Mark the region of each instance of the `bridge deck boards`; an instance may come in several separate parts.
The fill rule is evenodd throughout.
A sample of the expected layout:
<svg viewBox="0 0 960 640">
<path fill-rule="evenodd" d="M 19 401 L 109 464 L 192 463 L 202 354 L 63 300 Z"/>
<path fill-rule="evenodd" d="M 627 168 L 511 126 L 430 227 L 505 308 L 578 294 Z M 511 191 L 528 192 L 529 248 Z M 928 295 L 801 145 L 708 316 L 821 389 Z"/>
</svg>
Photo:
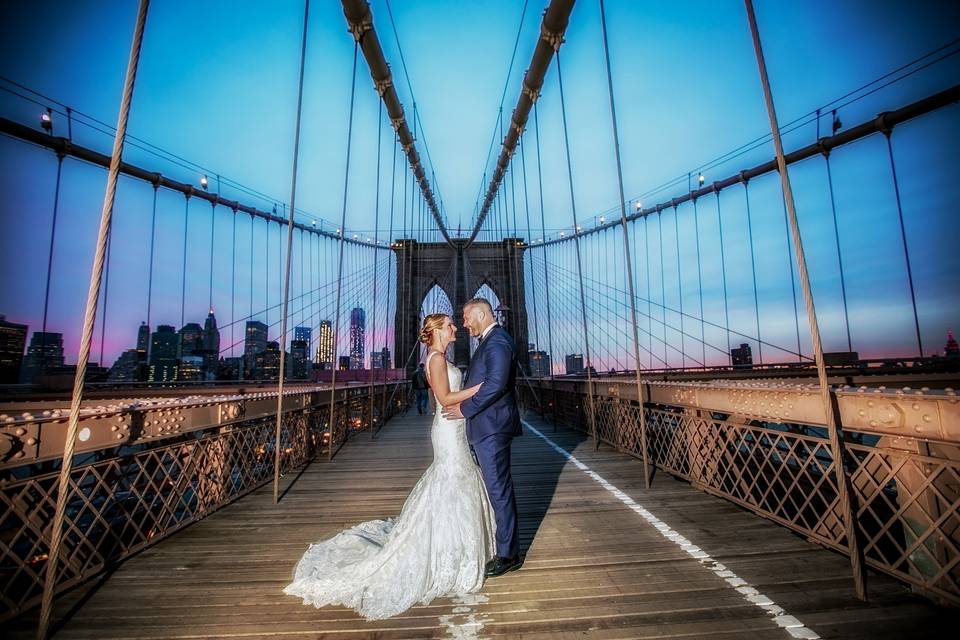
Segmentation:
<svg viewBox="0 0 960 640">
<path fill-rule="evenodd" d="M 397 514 L 410 488 L 431 460 L 428 420 L 408 415 L 389 424 L 373 444 L 364 433 L 347 444 L 332 463 L 320 462 L 284 479 L 286 493 L 279 505 L 273 506 L 269 485 L 124 563 L 108 576 L 59 597 L 56 604 L 57 638 L 361 638 L 520 637 L 534 639 L 676 637 L 731 638 L 790 638 L 767 614 L 661 534 L 588 475 L 571 464 L 531 432 L 514 442 L 514 473 L 521 516 L 521 546 L 529 551 L 522 570 L 486 582 L 476 604 L 438 600 L 387 620 L 367 623 L 351 611 L 334 607 L 315 610 L 280 592 L 306 545 L 362 520 Z M 640 463 L 605 447 L 596 452 L 583 435 L 535 423 L 546 435 L 824 638 L 941 638 L 957 628 L 957 613 L 940 609 L 887 577 L 870 576 L 870 604 L 854 598 L 847 559 L 807 542 L 780 527 L 660 473 L 649 491 L 643 489 Z M 22 617 L 7 630 L 11 637 L 32 637 L 36 614 Z"/>
</svg>

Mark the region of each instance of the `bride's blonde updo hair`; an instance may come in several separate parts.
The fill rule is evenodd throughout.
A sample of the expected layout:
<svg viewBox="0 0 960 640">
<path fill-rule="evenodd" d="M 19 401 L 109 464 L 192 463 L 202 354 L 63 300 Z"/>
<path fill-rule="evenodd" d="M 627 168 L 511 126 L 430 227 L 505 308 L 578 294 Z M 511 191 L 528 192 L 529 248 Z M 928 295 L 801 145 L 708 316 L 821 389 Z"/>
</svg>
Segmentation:
<svg viewBox="0 0 960 640">
<path fill-rule="evenodd" d="M 442 329 L 448 315 L 441 313 L 436 313 L 425 316 L 423 324 L 419 332 L 419 341 L 428 346 L 433 340 L 433 331 Z"/>
</svg>

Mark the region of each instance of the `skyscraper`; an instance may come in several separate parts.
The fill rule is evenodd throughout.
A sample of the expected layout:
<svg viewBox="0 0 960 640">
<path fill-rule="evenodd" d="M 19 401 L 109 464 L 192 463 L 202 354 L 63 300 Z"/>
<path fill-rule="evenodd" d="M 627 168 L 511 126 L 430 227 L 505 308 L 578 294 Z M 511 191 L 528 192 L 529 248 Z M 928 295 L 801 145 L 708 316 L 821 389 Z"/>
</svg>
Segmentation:
<svg viewBox="0 0 960 640">
<path fill-rule="evenodd" d="M 63 337 L 61 333 L 35 331 L 32 335 L 30 345 L 27 350 L 26 356 L 23 361 L 22 381 L 26 383 L 32 383 L 35 377 L 47 369 L 64 366 Z"/>
<path fill-rule="evenodd" d="M 316 361 L 320 370 L 332 370 L 334 361 L 333 346 L 333 332 L 331 320 L 321 320 L 319 328 L 318 345 L 317 350 Z"/>
<path fill-rule="evenodd" d="M 533 377 L 546 377 L 550 376 L 551 368 L 551 359 L 549 354 L 545 351 L 531 350 L 528 352 L 530 375 Z"/>
<path fill-rule="evenodd" d="M 276 380 L 279 378 L 280 364 L 280 353 L 278 341 L 270 341 L 265 344 L 265 348 L 256 354 L 255 359 L 255 378 L 258 380 Z"/>
<path fill-rule="evenodd" d="M 211 308 L 205 321 L 202 337 L 202 353 L 204 361 L 204 367 L 205 379 L 210 380 L 216 379 L 217 369 L 219 361 L 220 341 L 220 335 L 213 310 Z"/>
<path fill-rule="evenodd" d="M 140 372 L 142 363 L 139 349 L 128 349 L 119 356 L 109 371 L 107 379 L 110 382 L 135 382 L 140 380 Z"/>
<path fill-rule="evenodd" d="M 191 381 L 198 381 L 203 379 L 204 374 L 203 370 L 204 362 L 204 357 L 197 355 L 188 355 L 180 358 L 178 365 L 178 376 L 180 380 Z"/>
<path fill-rule="evenodd" d="M 178 336 L 174 327 L 169 325 L 159 325 L 151 337 L 149 361 L 149 382 L 166 382 L 176 380 L 178 372 Z"/>
<path fill-rule="evenodd" d="M 149 365 L 148 360 L 150 341 L 150 329 L 146 322 L 142 322 L 138 329 L 137 344 L 135 351 L 139 361 L 137 368 L 133 375 L 133 381 L 147 381 L 149 378 Z"/>
<path fill-rule="evenodd" d="M 138 329 L 137 343 L 136 350 L 144 352 L 145 357 L 149 350 L 150 334 L 150 330 L 146 322 L 142 322 Z"/>
<path fill-rule="evenodd" d="M 568 375 L 573 374 L 578 374 L 584 372 L 583 354 L 568 354 L 565 358 L 566 372 Z"/>
<path fill-rule="evenodd" d="M 178 352 L 178 357 L 182 358 L 187 356 L 200 355 L 203 347 L 203 330 L 198 323 L 191 322 L 183 326 L 179 331 Z"/>
<path fill-rule="evenodd" d="M 0 384 L 14 384 L 18 382 L 22 366 L 28 326 L 26 325 L 8 322 L 4 315 L 0 315 Z"/>
<path fill-rule="evenodd" d="M 309 345 L 312 339 L 312 331 L 311 327 L 297 326 L 294 331 L 294 340 L 303 340 Z"/>
<path fill-rule="evenodd" d="M 309 350 L 309 342 L 301 339 L 294 339 L 290 345 L 290 356 L 287 360 L 287 377 L 293 379 L 306 379 L 310 373 Z"/>
<path fill-rule="evenodd" d="M 391 364 L 391 354 L 389 349 L 385 346 L 379 351 L 375 351 L 371 353 L 371 369 L 389 369 Z"/>
<path fill-rule="evenodd" d="M 947 334 L 947 341 L 944 350 L 944 356 L 950 358 L 956 358 L 960 357 L 960 346 L 954 337 L 951 329 L 948 329 Z M 2 319 L 1 315 L 0 319 Z"/>
<path fill-rule="evenodd" d="M 364 369 L 365 361 L 365 310 L 359 307 L 354 307 L 351 312 L 350 339 L 350 350 L 349 352 L 351 369 Z"/>
<path fill-rule="evenodd" d="M 267 337 L 267 325 L 259 321 L 250 321 L 246 322 L 244 353 L 245 368 L 246 370 L 245 377 L 253 378 L 256 364 L 256 355 L 266 349 Z"/>
<path fill-rule="evenodd" d="M 750 345 L 747 343 L 741 343 L 740 347 L 731 350 L 731 355 L 732 365 L 736 368 L 752 368 L 752 351 Z"/>
</svg>

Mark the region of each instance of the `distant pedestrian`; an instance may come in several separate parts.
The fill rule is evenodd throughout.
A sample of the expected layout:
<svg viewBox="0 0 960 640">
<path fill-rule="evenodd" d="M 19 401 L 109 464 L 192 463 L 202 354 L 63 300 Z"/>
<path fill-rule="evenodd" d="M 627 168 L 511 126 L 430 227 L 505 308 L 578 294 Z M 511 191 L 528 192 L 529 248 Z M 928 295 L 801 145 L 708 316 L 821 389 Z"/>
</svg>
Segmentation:
<svg viewBox="0 0 960 640">
<path fill-rule="evenodd" d="M 418 413 L 420 415 L 424 415 L 428 407 L 428 395 L 427 391 L 429 387 L 426 376 L 423 363 L 420 363 L 412 375 L 412 387 L 414 391 Z"/>
</svg>

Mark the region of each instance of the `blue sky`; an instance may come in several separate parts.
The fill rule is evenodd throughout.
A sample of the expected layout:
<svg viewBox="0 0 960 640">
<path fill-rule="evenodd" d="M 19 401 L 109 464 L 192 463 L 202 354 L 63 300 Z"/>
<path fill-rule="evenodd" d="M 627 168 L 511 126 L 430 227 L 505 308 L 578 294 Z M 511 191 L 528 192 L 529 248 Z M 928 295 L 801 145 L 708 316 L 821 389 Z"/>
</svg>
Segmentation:
<svg viewBox="0 0 960 640">
<path fill-rule="evenodd" d="M 281 201 L 288 199 L 301 2 L 156 2 L 151 7 L 128 132 Z M 639 2 L 608 0 L 607 5 L 627 196 L 639 195 L 769 131 L 743 6 L 740 2 Z M 470 226 L 505 80 L 505 111 L 511 111 L 536 38 L 544 2 L 529 2 L 511 78 L 505 77 L 523 3 L 502 1 L 459 2 L 395 0 L 391 4 L 424 131 L 450 227 Z M 757 11 L 780 120 L 787 122 L 957 37 L 960 7 L 943 2 L 760 2 Z M 111 124 L 115 123 L 136 3 L 88 2 L 5 3 L 1 11 L 0 74 Z M 910 211 L 916 255 L 915 279 L 924 281 L 925 329 L 939 349 L 947 324 L 957 322 L 960 262 L 949 246 L 957 197 L 948 191 L 960 147 L 957 106 L 905 127 L 893 137 L 903 164 L 905 214 Z M 340 219 L 352 45 L 338 1 L 314 1 L 311 6 L 298 206 L 331 222 Z M 890 182 L 878 178 L 885 169 L 882 139 L 872 139 L 834 159 L 838 201 L 856 238 L 847 247 L 865 342 L 876 340 L 890 352 L 909 351 L 910 329 L 870 321 L 885 301 L 876 294 L 903 284 L 893 260 L 900 242 L 890 208 Z M 579 216 L 585 220 L 617 204 L 597 3 L 577 2 L 561 52 Z M 24 278 L 4 278 L 0 312 L 36 326 L 42 299 L 42 269 L 29 269 L 45 252 L 55 161 L 50 153 L 0 138 L 3 274 L 26 273 Z M 63 299 L 51 312 L 61 330 L 80 321 L 104 171 L 72 162 L 64 174 L 63 234 L 76 241 L 58 244 L 57 263 L 74 267 L 57 272 Z M 347 228 L 372 230 L 378 102 L 362 60 L 358 86 Z M 550 71 L 540 104 L 547 226 L 558 229 L 571 225 L 554 68 Z M 845 125 L 855 124 L 956 83 L 960 70 L 955 56 L 840 111 Z M 829 236 L 817 216 L 824 206 L 817 165 L 792 170 L 801 218 L 808 212 L 813 277 L 829 281 Z M 375 22 L 408 115 L 413 111 L 383 0 L 372 1 Z M 122 182 L 116 224 L 137 228 L 149 203 L 150 188 Z M 197 174 L 130 147 L 125 158 L 184 181 L 197 182 Z M 35 124 L 38 106 L 0 94 L 0 116 Z M 772 156 L 768 145 L 715 170 L 712 181 Z M 117 309 L 118 345 L 128 343 L 142 312 Z M 76 141 L 108 152 L 110 137 L 78 127 Z M 812 125 L 786 137 L 788 150 L 814 140 Z M 182 197 L 161 194 L 163 209 L 180 210 Z M 127 259 L 134 260 L 142 248 L 131 248 Z M 683 188 L 652 198 L 669 199 Z"/>
</svg>

